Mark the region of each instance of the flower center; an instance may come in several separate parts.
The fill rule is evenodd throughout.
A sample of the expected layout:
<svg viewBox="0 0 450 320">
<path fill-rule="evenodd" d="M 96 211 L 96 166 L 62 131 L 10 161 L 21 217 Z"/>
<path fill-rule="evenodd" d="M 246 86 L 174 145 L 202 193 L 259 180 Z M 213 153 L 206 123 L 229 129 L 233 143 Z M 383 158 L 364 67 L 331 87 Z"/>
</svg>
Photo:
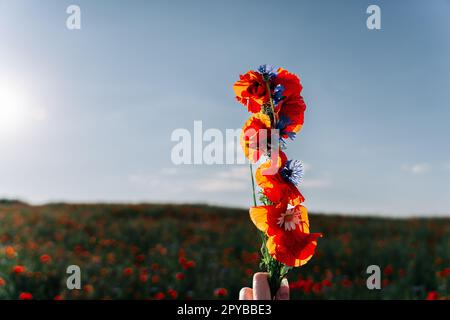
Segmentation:
<svg viewBox="0 0 450 320">
<path fill-rule="evenodd" d="M 284 227 L 285 231 L 290 231 L 295 230 L 298 224 L 300 224 L 300 212 L 296 211 L 292 209 L 288 209 L 285 213 L 282 213 L 280 217 L 278 219 L 277 224 L 281 227 L 285 226 Z"/>
</svg>

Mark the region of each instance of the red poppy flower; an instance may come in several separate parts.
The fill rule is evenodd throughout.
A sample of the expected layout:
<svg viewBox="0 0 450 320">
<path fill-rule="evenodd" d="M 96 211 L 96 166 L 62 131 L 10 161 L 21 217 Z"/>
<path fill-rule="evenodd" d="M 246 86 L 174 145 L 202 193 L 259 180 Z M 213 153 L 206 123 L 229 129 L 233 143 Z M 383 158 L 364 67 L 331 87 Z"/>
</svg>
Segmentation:
<svg viewBox="0 0 450 320">
<path fill-rule="evenodd" d="M 123 272 L 124 276 L 127 276 L 128 277 L 132 275 L 133 273 L 133 269 L 129 267 L 128 267 L 124 269 Z"/>
<path fill-rule="evenodd" d="M 83 291 L 87 293 L 88 294 L 92 293 L 94 291 L 94 287 L 90 284 L 87 284 L 83 286 Z"/>
<path fill-rule="evenodd" d="M 281 85 L 284 88 L 283 95 L 286 99 L 292 98 L 291 97 L 300 95 L 302 88 L 299 77 L 296 75 L 282 68 L 277 69 L 277 75 L 273 79 L 273 86 Z"/>
<path fill-rule="evenodd" d="M 42 254 L 44 255 L 41 255 L 40 259 L 41 263 L 44 263 L 45 264 L 50 262 L 51 261 L 51 257 L 47 254 Z"/>
<path fill-rule="evenodd" d="M 181 281 L 184 279 L 185 279 L 185 274 L 181 272 L 177 272 L 175 276 L 176 280 Z"/>
<path fill-rule="evenodd" d="M 154 299 L 157 300 L 163 300 L 165 298 L 165 294 L 163 292 L 159 292 L 155 294 Z"/>
<path fill-rule="evenodd" d="M 13 267 L 13 272 L 17 274 L 21 274 L 21 273 L 25 272 L 25 267 L 20 265 L 17 265 Z"/>
<path fill-rule="evenodd" d="M 178 292 L 176 290 L 172 289 L 168 289 L 167 293 L 172 299 L 176 299 L 178 296 Z"/>
<path fill-rule="evenodd" d="M 151 265 L 151 269 L 154 271 L 156 271 L 160 269 L 160 265 L 156 263 L 152 263 Z"/>
<path fill-rule="evenodd" d="M 322 287 L 323 287 L 321 283 L 320 282 L 318 283 L 314 283 L 312 287 L 312 291 L 316 294 L 321 294 L 322 292 Z"/>
<path fill-rule="evenodd" d="M 6 254 L 8 258 L 12 258 L 15 257 L 16 253 L 16 251 L 13 247 L 9 246 L 5 248 L 5 254 Z"/>
<path fill-rule="evenodd" d="M 300 95 L 293 96 L 287 99 L 282 102 L 278 112 L 278 122 L 277 127 L 280 131 L 280 136 L 283 138 L 293 137 L 292 136 L 300 131 L 304 123 L 304 113 L 306 109 L 306 105 L 303 99 Z"/>
<path fill-rule="evenodd" d="M 141 255 L 137 255 L 135 258 L 135 260 L 137 263 L 141 263 L 145 261 L 145 256 L 143 254 L 139 254 Z"/>
<path fill-rule="evenodd" d="M 438 273 L 439 277 L 444 278 L 448 277 L 450 274 L 450 268 L 444 268 L 443 270 Z"/>
<path fill-rule="evenodd" d="M 159 275 L 153 275 L 151 278 L 152 283 L 156 284 L 157 283 L 161 280 L 160 279 Z"/>
<path fill-rule="evenodd" d="M 322 280 L 322 285 L 325 287 L 332 287 L 332 284 L 330 280 L 329 279 L 326 279 Z"/>
<path fill-rule="evenodd" d="M 143 283 L 146 283 L 148 280 L 148 275 L 145 273 L 141 273 L 139 277 L 139 281 Z"/>
<path fill-rule="evenodd" d="M 267 89 L 267 86 L 263 77 L 261 73 L 253 71 L 249 71 L 245 74 L 240 76 L 240 80 L 235 83 L 233 87 L 236 95 L 236 99 L 241 103 L 247 107 L 249 112 L 256 113 L 260 111 L 263 104 L 269 102 L 270 93 Z"/>
<path fill-rule="evenodd" d="M 33 298 L 32 294 L 28 292 L 22 292 L 21 294 L 20 292 L 19 299 L 22 300 L 32 300 Z"/>
<path fill-rule="evenodd" d="M 196 266 L 196 265 L 195 261 L 191 260 L 188 260 L 183 266 L 184 269 L 195 268 Z"/>
<path fill-rule="evenodd" d="M 269 237 L 266 244 L 269 253 L 278 261 L 288 266 L 297 267 L 303 265 L 309 261 L 313 255 L 317 244 L 317 239 L 322 235 L 318 233 L 309 233 L 309 222 L 306 208 L 300 205 L 290 209 L 287 208 L 287 203 L 280 203 L 276 205 L 254 207 L 250 208 L 250 215 L 251 219 L 258 229 L 266 233 Z"/>
<path fill-rule="evenodd" d="M 214 295 L 217 297 L 224 297 L 228 295 L 228 290 L 225 288 L 217 288 L 216 290 L 215 288 Z"/>
<path fill-rule="evenodd" d="M 426 299 L 427 300 L 437 300 L 439 297 L 438 293 L 436 291 L 432 291 L 428 293 Z"/>
<path fill-rule="evenodd" d="M 245 155 L 250 161 L 254 163 L 258 161 L 260 157 L 268 152 L 269 148 L 271 133 L 271 121 L 269 116 L 261 113 L 258 113 L 251 116 L 244 125 L 241 134 L 240 140 L 241 146 Z"/>
<path fill-rule="evenodd" d="M 273 159 L 269 159 L 258 168 L 255 173 L 256 181 L 265 196 L 273 203 L 279 203 L 286 199 L 287 199 L 290 205 L 298 205 L 306 200 L 294 184 L 281 175 L 281 173 L 287 162 L 287 156 L 280 150 L 279 153 L 276 164 Z"/>
<path fill-rule="evenodd" d="M 352 283 L 349 279 L 345 278 L 343 280 L 342 278 L 341 285 L 346 288 L 347 288 L 351 287 Z"/>
<path fill-rule="evenodd" d="M 387 265 L 384 269 L 384 273 L 386 276 L 390 276 L 393 272 L 393 267 L 391 265 Z"/>
</svg>

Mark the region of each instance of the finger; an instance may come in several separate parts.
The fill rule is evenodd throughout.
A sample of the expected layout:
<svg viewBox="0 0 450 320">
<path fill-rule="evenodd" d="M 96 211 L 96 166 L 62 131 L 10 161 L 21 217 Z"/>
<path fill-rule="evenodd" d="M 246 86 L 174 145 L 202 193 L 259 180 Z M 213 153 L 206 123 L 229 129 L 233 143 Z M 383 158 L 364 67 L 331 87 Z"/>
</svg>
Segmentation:
<svg viewBox="0 0 450 320">
<path fill-rule="evenodd" d="M 253 290 L 251 288 L 245 287 L 241 289 L 239 293 L 239 300 L 253 300 Z"/>
<path fill-rule="evenodd" d="M 289 300 L 290 294 L 289 286 L 288 281 L 286 278 L 283 278 L 279 289 L 276 295 L 276 300 Z"/>
<path fill-rule="evenodd" d="M 253 294 L 254 300 L 271 300 L 270 287 L 269 288 L 268 277 L 268 273 L 264 273 L 260 272 L 255 274 L 254 273 L 253 282 Z"/>
</svg>

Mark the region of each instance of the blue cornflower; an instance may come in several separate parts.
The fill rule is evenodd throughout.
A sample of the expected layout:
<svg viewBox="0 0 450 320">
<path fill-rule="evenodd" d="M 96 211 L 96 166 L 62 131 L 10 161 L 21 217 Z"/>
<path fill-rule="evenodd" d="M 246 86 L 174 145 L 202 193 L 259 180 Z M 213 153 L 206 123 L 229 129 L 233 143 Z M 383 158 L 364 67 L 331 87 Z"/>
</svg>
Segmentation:
<svg viewBox="0 0 450 320">
<path fill-rule="evenodd" d="M 265 64 L 260 66 L 259 66 L 257 70 L 261 73 L 266 80 L 274 78 L 277 74 L 274 67 L 271 65 Z"/>
<path fill-rule="evenodd" d="M 295 185 L 297 186 L 302 182 L 304 173 L 304 169 L 303 164 L 301 161 L 297 160 L 287 160 L 285 166 L 281 169 L 280 173 L 284 180 L 290 182 Z"/>
<path fill-rule="evenodd" d="M 275 88 L 274 90 L 273 97 L 273 101 L 275 105 L 278 105 L 279 102 L 282 102 L 280 101 L 286 97 L 283 96 L 283 92 L 285 91 L 285 89 L 282 85 L 278 84 Z"/>
<path fill-rule="evenodd" d="M 279 118 L 277 123 L 275 129 L 278 129 L 280 134 L 280 137 L 285 136 L 285 135 L 292 140 L 296 137 L 296 133 L 294 132 L 290 132 L 286 131 L 287 126 L 289 126 L 292 122 L 289 118 L 284 115 L 281 115 Z M 283 141 L 281 142 L 284 142 L 283 138 L 281 138 L 279 139 Z"/>
</svg>

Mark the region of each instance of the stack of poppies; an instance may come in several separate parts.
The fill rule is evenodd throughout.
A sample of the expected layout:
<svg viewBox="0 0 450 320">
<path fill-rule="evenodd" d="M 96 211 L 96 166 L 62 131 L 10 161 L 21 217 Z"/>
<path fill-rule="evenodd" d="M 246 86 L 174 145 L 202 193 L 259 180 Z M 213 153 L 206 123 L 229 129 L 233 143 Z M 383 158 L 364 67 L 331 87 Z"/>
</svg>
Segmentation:
<svg viewBox="0 0 450 320">
<path fill-rule="evenodd" d="M 244 153 L 251 163 L 261 163 L 256 172 L 256 182 L 260 188 L 260 207 L 256 202 L 255 189 L 253 185 L 254 207 L 250 208 L 250 216 L 252 221 L 261 232 L 263 243 L 261 251 L 263 256 L 261 264 L 269 274 L 269 281 L 273 297 L 282 280 L 291 268 L 302 266 L 312 258 L 317 244 L 317 239 L 322 235 L 318 233 L 310 233 L 307 210 L 302 204 L 305 200 L 298 189 L 303 177 L 303 164 L 297 160 L 289 160 L 284 152 L 289 139 L 293 140 L 303 125 L 306 106 L 301 95 L 302 87 L 299 77 L 282 68 L 276 69 L 268 65 L 262 65 L 255 71 L 248 71 L 233 85 L 237 100 L 245 106 L 252 114 L 243 127 L 241 138 L 241 143 Z"/>
</svg>

